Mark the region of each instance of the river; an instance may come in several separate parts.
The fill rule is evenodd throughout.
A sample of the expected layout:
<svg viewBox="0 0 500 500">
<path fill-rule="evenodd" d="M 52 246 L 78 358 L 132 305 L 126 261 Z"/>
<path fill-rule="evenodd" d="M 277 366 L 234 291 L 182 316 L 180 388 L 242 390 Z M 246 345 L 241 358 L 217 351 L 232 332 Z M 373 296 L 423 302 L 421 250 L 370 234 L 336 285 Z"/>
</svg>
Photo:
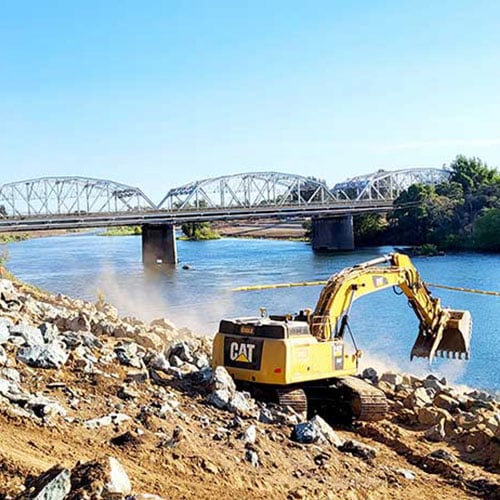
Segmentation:
<svg viewBox="0 0 500 500">
<path fill-rule="evenodd" d="M 141 238 L 137 236 L 104 237 L 91 232 L 44 238 L 39 238 L 8 244 L 8 268 L 21 279 L 49 291 L 95 301 L 99 292 L 123 313 L 148 320 L 158 317 L 167 317 L 179 327 L 185 326 L 197 332 L 212 335 L 222 317 L 257 315 L 261 306 L 276 314 L 295 312 L 306 307 L 314 308 L 321 287 L 305 287 L 233 293 L 232 288 L 245 285 L 323 280 L 343 268 L 392 251 L 391 247 L 370 248 L 342 254 L 314 254 L 310 246 L 302 242 L 230 238 L 201 242 L 178 241 L 180 264 L 177 268 L 159 273 L 144 270 L 141 260 Z M 433 295 L 441 297 L 443 305 L 456 309 L 470 309 L 473 319 L 473 331 L 470 360 L 437 360 L 431 368 L 425 360 L 409 361 L 409 353 L 417 333 L 417 321 L 403 296 L 398 296 L 390 289 L 361 298 L 352 309 L 351 327 L 357 344 L 364 354 L 363 365 L 409 372 L 422 376 L 432 370 L 437 375 L 447 377 L 448 381 L 500 393 L 500 298 L 436 289 Z M 500 256 L 491 254 L 460 253 L 437 257 L 414 257 L 414 263 L 425 281 L 485 290 L 498 290 L 500 281 Z M 190 270 L 182 269 L 182 264 L 189 264 Z"/>
</svg>

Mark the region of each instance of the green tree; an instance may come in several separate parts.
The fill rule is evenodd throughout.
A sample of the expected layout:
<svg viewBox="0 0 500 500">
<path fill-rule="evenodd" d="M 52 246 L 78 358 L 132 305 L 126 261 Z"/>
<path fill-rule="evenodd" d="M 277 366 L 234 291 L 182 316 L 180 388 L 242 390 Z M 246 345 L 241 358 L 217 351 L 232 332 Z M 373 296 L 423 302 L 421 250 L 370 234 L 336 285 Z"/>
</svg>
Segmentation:
<svg viewBox="0 0 500 500">
<path fill-rule="evenodd" d="M 435 218 L 432 212 L 433 202 L 436 196 L 435 190 L 433 186 L 418 184 L 414 184 L 400 194 L 394 203 L 395 210 L 389 214 L 388 219 L 390 226 L 390 233 L 395 243 L 404 244 L 419 245 L 430 242 L 430 235 L 432 228 L 432 223 Z"/>
<path fill-rule="evenodd" d="M 0 205 L 0 217 L 7 217 L 7 212 L 4 205 Z"/>
<path fill-rule="evenodd" d="M 366 214 L 353 215 L 353 223 L 354 235 L 356 244 L 360 246 L 371 245 L 378 245 L 384 243 L 384 238 L 387 227 L 387 220 L 380 214 L 376 214 L 366 213 Z"/>
<path fill-rule="evenodd" d="M 476 191 L 481 187 L 494 184 L 500 182 L 500 175 L 496 169 L 489 168 L 485 162 L 478 158 L 468 158 L 463 155 L 458 155 L 450 166 L 452 173 L 451 172 L 450 182 L 455 182 L 461 185 L 463 190 L 464 194 L 470 194 Z"/>
<path fill-rule="evenodd" d="M 488 251 L 500 252 L 500 209 L 496 208 L 486 210 L 475 222 L 473 230 L 473 239 L 475 248 Z"/>
<path fill-rule="evenodd" d="M 202 222 L 200 223 L 187 223 L 182 225 L 181 229 L 187 239 L 192 240 L 202 240 L 217 239 L 220 237 L 218 233 L 212 229 L 211 225 L 207 222 Z"/>
</svg>

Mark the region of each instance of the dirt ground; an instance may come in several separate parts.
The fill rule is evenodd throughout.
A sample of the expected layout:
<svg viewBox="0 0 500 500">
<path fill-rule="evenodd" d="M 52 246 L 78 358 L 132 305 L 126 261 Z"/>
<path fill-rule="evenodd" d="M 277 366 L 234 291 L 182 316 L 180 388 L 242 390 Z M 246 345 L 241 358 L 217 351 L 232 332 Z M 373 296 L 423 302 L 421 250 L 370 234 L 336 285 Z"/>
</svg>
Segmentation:
<svg viewBox="0 0 500 500">
<path fill-rule="evenodd" d="M 377 449 L 374 457 L 360 457 L 325 442 L 302 444 L 291 439 L 293 423 L 265 423 L 253 415 L 237 414 L 208 405 L 206 387 L 195 379 L 201 372 L 187 362 L 189 376 L 179 375 L 179 369 L 147 370 L 144 364 L 140 371 L 119 361 L 115 353 L 118 347 L 142 341 L 142 354 L 160 355 L 181 339 L 180 332 L 164 322 L 170 333 L 158 344 L 163 326 L 147 325 L 133 319 L 120 318 L 106 303 L 99 306 L 59 296 L 53 296 L 22 285 L 13 290 L 8 280 L 0 280 L 4 290 L 0 295 L 0 318 L 39 325 L 45 314 L 51 314 L 54 322 L 66 321 L 55 338 L 66 338 L 68 357 L 60 368 L 35 368 L 19 359 L 19 345 L 12 341 L 12 335 L 1 345 L 0 392 L 5 391 L 8 380 L 15 373 L 25 395 L 48 398 L 65 409 L 66 413 L 40 418 L 11 398 L 0 396 L 0 499 L 24 498 L 27 481 L 58 464 L 71 470 L 79 463 L 114 456 L 123 465 L 131 481 L 134 494 L 147 493 L 167 498 L 316 499 L 427 499 L 500 498 L 500 445 L 497 434 L 482 446 L 478 441 L 473 448 L 462 436 L 433 442 L 424 438 L 426 427 L 407 422 L 403 417 L 412 413 L 393 397 L 387 417 L 381 421 L 355 424 L 348 427 L 332 424 L 340 439 L 357 441 Z M 91 428 L 87 421 L 117 413 L 128 416 L 124 422 Z M 244 431 L 254 425 L 258 438 L 250 444 L 241 438 Z M 190 334 L 192 345 L 209 345 L 206 338 L 201 340 Z M 478 424 L 477 436 L 488 436 L 484 424 Z M 250 451 L 259 457 L 255 465 L 246 458 Z M 68 339 L 79 343 L 79 347 L 69 347 Z M 437 451 L 446 458 L 430 456 Z M 104 324 L 113 334 L 103 333 Z"/>
<path fill-rule="evenodd" d="M 301 222 L 288 223 L 273 221 L 266 222 L 261 221 L 259 222 L 233 222 L 229 224 L 225 223 L 214 224 L 214 228 L 220 235 L 230 237 L 255 238 L 286 239 L 303 239 L 305 236 L 305 230 L 302 226 Z"/>
<path fill-rule="evenodd" d="M 290 441 L 290 428 L 259 424 L 260 433 L 255 445 L 261 458 L 261 465 L 257 469 L 244 460 L 245 444 L 232 433 L 227 435 L 219 430 L 227 427 L 233 415 L 206 405 L 201 396 L 173 379 L 169 388 L 180 402 L 181 414 L 172 413 L 165 419 L 149 415 L 117 425 L 94 430 L 87 429 L 77 422 L 118 411 L 133 414 L 127 403 L 117 397 L 125 372 L 119 367 L 101 375 L 84 375 L 69 366 L 63 370 L 37 370 L 29 380 L 30 390 L 47 395 L 66 404 L 68 390 L 83 402 L 78 409 L 51 425 L 40 424 L 14 414 L 6 406 L 0 410 L 0 498 L 7 498 L 22 490 L 25 477 L 38 474 L 57 464 L 72 468 L 79 462 L 113 455 L 123 464 L 132 481 L 134 491 L 153 493 L 168 498 L 289 498 L 336 498 L 355 499 L 420 498 L 439 499 L 484 497 L 494 499 L 494 490 L 480 491 L 481 481 L 498 485 L 498 475 L 479 466 L 460 461 L 449 466 L 425 461 L 428 452 L 444 446 L 423 442 L 415 432 L 387 421 L 367 424 L 356 429 L 337 429 L 340 437 L 357 439 L 378 449 L 377 458 L 369 461 L 343 454 L 329 446 L 300 444 Z M 156 389 L 147 385 L 140 390 L 140 401 L 136 401 L 132 407 L 155 404 Z M 416 479 L 405 479 L 398 469 L 413 471 Z M 26 381 L 34 369 L 21 368 Z M 456 456 L 457 450 L 450 449 Z"/>
</svg>

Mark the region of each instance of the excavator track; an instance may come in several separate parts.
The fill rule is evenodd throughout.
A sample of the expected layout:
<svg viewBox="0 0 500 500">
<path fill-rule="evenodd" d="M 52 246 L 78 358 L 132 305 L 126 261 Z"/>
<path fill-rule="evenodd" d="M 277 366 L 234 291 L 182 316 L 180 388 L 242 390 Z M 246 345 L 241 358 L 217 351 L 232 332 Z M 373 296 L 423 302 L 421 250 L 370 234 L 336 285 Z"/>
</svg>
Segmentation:
<svg viewBox="0 0 500 500">
<path fill-rule="evenodd" d="M 336 385 L 347 400 L 350 400 L 350 404 L 353 418 L 360 421 L 376 421 L 384 418 L 388 410 L 388 403 L 385 394 L 379 389 L 359 378 L 350 376 L 339 379 Z"/>
<path fill-rule="evenodd" d="M 306 394 L 304 390 L 300 388 L 290 388 L 284 387 L 282 388 L 277 388 L 276 391 L 277 403 L 281 406 L 285 407 L 287 406 L 292 408 L 299 416 L 303 418 L 307 418 L 307 413 L 308 407 Z"/>
</svg>

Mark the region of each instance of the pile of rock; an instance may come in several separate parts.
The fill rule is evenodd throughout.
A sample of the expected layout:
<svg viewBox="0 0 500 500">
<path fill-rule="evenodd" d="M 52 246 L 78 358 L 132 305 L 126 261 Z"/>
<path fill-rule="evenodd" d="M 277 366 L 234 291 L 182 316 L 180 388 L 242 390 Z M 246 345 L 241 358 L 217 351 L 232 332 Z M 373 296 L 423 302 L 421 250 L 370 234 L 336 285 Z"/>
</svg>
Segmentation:
<svg viewBox="0 0 500 500">
<path fill-rule="evenodd" d="M 373 369 L 366 369 L 362 375 L 383 390 L 392 403 L 392 415 L 394 419 L 421 432 L 423 439 L 432 442 L 447 442 L 460 447 L 469 455 L 471 461 L 479 462 L 496 467 L 500 466 L 500 405 L 491 394 L 481 391 L 460 391 L 448 384 L 445 378 L 440 379 L 430 373 L 424 380 L 410 375 L 402 375 L 391 372 L 385 372 L 379 376 Z"/>
<path fill-rule="evenodd" d="M 84 429 L 117 429 L 123 425 L 130 429 L 113 438 L 117 444 L 137 439 L 148 430 L 161 441 L 159 445 L 174 449 L 183 438 L 183 423 L 195 418 L 216 441 L 227 442 L 232 454 L 235 441 L 244 449 L 240 458 L 254 467 L 261 467 L 265 460 L 258 446 L 264 435 L 272 441 L 284 440 L 293 446 L 311 445 L 322 448 L 315 461 L 318 465 L 331 453 L 338 451 L 371 463 L 379 453 L 376 448 L 351 438 L 342 438 L 320 415 L 306 421 L 292 409 L 254 400 L 249 393 L 237 389 L 233 379 L 223 367 L 211 368 L 211 340 L 177 328 L 165 318 L 147 324 L 134 318 L 119 318 L 116 309 L 101 301 L 96 304 L 38 292 L 3 278 L 0 282 L 0 410 L 32 419 L 43 426 L 64 419 L 71 431 L 79 425 Z M 440 441 L 462 445 L 471 458 L 496 467 L 500 465 L 500 407 L 493 397 L 485 393 L 474 391 L 463 393 L 448 385 L 445 380 L 430 376 L 424 379 L 388 372 L 380 374 L 369 368 L 362 375 L 385 392 L 391 403 L 389 418 L 415 429 L 421 438 L 431 442 Z M 125 471 L 115 458 L 78 464 L 71 470 L 57 466 L 38 477 L 27 480 L 23 498 L 91 498 L 103 497 L 156 498 L 152 496 L 131 495 L 132 487 Z M 176 420 L 172 436 L 147 425 L 153 418 L 162 419 L 161 424 Z M 94 399 L 84 381 L 93 381 L 106 391 Z M 47 389 L 61 389 L 53 399 L 44 393 Z M 218 467 L 204 460 L 203 469 L 215 471 Z M 415 473 L 402 469 L 397 473 L 408 477 Z M 441 454 L 439 460 L 453 460 Z M 194 399 L 199 403 L 194 410 Z"/>
</svg>

